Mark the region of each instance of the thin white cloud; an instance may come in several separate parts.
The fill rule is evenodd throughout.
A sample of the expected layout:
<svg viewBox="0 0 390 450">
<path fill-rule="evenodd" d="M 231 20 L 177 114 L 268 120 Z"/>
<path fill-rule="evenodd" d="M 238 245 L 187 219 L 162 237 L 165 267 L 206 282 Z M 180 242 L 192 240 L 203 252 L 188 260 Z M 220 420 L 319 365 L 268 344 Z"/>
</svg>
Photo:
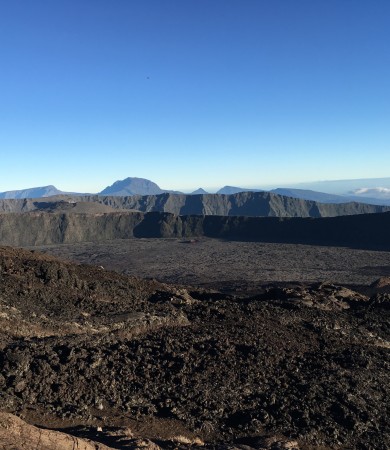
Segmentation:
<svg viewBox="0 0 390 450">
<path fill-rule="evenodd" d="M 380 187 L 376 187 L 374 188 L 359 188 L 352 191 L 353 195 L 358 195 L 377 198 L 390 198 L 390 188 Z"/>
</svg>

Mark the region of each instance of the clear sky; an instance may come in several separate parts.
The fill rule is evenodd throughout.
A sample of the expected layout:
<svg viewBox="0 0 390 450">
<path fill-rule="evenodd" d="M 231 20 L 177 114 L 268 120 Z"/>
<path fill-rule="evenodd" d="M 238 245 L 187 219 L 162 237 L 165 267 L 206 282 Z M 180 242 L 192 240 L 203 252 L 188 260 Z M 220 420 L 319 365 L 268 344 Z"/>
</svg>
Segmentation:
<svg viewBox="0 0 390 450">
<path fill-rule="evenodd" d="M 166 189 L 216 188 L 227 184 L 248 187 L 289 184 L 302 181 L 390 176 L 390 0 L 0 0 L 0 191 L 54 184 L 61 190 L 97 192 L 119 179 L 135 176 L 151 179 Z"/>
</svg>

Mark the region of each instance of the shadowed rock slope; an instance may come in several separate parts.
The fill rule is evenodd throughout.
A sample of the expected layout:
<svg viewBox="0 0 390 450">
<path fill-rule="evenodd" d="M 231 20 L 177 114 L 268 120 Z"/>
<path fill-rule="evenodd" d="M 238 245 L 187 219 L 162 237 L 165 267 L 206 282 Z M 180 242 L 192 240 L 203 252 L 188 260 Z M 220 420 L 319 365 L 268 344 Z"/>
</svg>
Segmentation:
<svg viewBox="0 0 390 450">
<path fill-rule="evenodd" d="M 96 432 L 97 427 L 109 432 L 115 426 L 131 428 L 133 437 L 142 434 L 160 447 L 183 448 L 184 444 L 173 445 L 170 439 L 180 431 L 182 442 L 205 442 L 207 448 L 229 448 L 243 444 L 253 448 L 323 448 L 387 449 L 390 445 L 387 396 L 389 381 L 389 295 L 381 292 L 370 298 L 343 287 L 329 284 L 276 286 L 263 286 L 254 297 L 235 297 L 202 290 L 181 288 L 127 277 L 95 267 L 74 265 L 45 255 L 9 248 L 0 248 L 0 404 L 2 410 L 22 416 L 30 423 L 52 428 L 65 428 L 74 435 L 82 437 L 94 431 L 93 440 L 110 445 L 107 434 Z M 114 448 L 140 448 L 128 437 L 119 445 L 117 428 Z M 290 442 L 284 446 L 275 442 Z"/>
<path fill-rule="evenodd" d="M 78 197 L 74 196 L 56 196 L 50 198 L 50 202 L 61 201 L 74 202 L 97 202 L 116 209 L 127 209 L 145 212 L 167 212 L 177 215 L 199 215 L 289 217 L 332 217 L 336 216 L 383 212 L 390 211 L 390 206 L 371 205 L 353 202 L 349 203 L 329 204 L 289 197 L 266 192 L 242 192 L 230 195 L 212 194 L 196 195 L 174 194 L 166 193 L 159 195 L 149 195 L 145 196 L 133 195 L 124 197 L 116 196 L 99 196 L 95 195 Z M 25 212 L 44 209 L 44 203 L 41 199 L 37 200 L 31 199 L 9 199 L 0 201 L 0 212 Z"/>
<path fill-rule="evenodd" d="M 167 238 L 198 237 L 203 236 L 208 237 L 269 242 L 315 244 L 322 245 L 344 245 L 362 248 L 379 248 L 383 250 L 390 249 L 390 213 L 321 218 L 238 217 L 222 216 L 178 216 L 167 213 L 116 212 L 88 214 L 84 213 L 60 212 L 48 213 L 42 212 L 0 214 L 0 244 L 18 246 L 31 246 L 90 241 L 101 241 L 117 239 L 161 237 Z"/>
</svg>

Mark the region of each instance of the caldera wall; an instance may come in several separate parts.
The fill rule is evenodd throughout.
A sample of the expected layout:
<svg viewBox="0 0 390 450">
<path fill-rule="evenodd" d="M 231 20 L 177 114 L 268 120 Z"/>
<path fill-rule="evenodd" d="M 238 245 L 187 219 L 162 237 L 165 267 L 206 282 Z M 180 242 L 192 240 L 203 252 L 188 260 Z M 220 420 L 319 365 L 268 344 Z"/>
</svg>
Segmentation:
<svg viewBox="0 0 390 450">
<path fill-rule="evenodd" d="M 205 236 L 214 238 L 261 241 L 268 242 L 302 243 L 322 245 L 347 245 L 356 247 L 390 249 L 390 213 L 373 214 L 324 218 L 296 218 L 225 216 L 179 216 L 168 213 L 157 213 L 126 212 L 94 214 L 62 213 L 31 212 L 22 214 L 18 213 L 0 214 L 0 245 L 21 246 L 31 246 L 111 240 L 116 239 L 143 238 L 188 238 Z"/>
</svg>

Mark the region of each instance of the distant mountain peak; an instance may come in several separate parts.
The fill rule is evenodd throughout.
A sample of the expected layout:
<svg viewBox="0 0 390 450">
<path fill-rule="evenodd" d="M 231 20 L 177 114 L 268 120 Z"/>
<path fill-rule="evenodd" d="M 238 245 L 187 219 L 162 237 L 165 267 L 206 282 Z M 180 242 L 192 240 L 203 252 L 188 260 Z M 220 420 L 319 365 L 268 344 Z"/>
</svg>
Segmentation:
<svg viewBox="0 0 390 450">
<path fill-rule="evenodd" d="M 120 180 L 115 181 L 112 185 L 107 187 L 98 194 L 99 195 L 123 196 L 140 195 L 155 195 L 162 194 L 164 191 L 155 183 L 147 179 L 135 177 L 127 177 L 126 179 Z"/>
<path fill-rule="evenodd" d="M 139 195 L 143 196 L 148 195 L 157 195 L 165 193 L 180 193 L 175 191 L 161 189 L 157 184 L 149 180 L 144 178 L 132 177 L 127 177 L 126 179 L 120 180 L 115 181 L 112 185 L 105 188 L 105 189 L 98 193 L 98 195 L 111 196 L 126 196 Z"/>
<path fill-rule="evenodd" d="M 209 193 L 202 188 L 198 188 L 198 189 L 190 193 L 190 195 L 202 195 L 207 194 Z"/>
</svg>

